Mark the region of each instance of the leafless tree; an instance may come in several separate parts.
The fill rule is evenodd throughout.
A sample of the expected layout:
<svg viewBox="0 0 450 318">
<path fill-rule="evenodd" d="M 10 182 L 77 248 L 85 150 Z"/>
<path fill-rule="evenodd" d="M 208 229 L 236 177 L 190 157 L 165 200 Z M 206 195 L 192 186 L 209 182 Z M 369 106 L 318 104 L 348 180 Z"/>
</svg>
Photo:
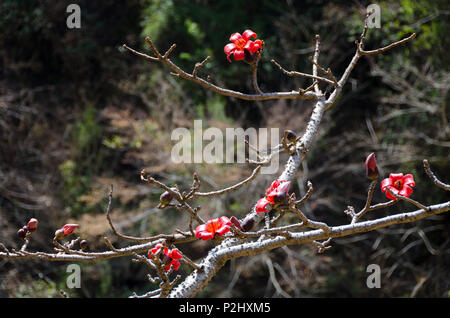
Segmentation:
<svg viewBox="0 0 450 318">
<path fill-rule="evenodd" d="M 329 68 L 322 67 L 319 62 L 320 48 L 320 36 L 316 35 L 313 55 L 310 59 L 312 66 L 312 74 L 286 70 L 277 61 L 271 60 L 285 75 L 309 78 L 312 82 L 309 87 L 283 92 L 262 92 L 258 84 L 257 72 L 261 51 L 257 52 L 250 64 L 254 94 L 227 89 L 213 84 L 210 75 L 206 79 L 199 76 L 199 71 L 211 57 L 207 57 L 196 65 L 191 73 L 182 70 L 169 57 L 175 48 L 175 43 L 163 54 L 158 50 L 148 36 L 146 40 L 153 55 L 142 53 L 124 45 L 125 49 L 150 61 L 160 63 L 170 68 L 173 76 L 196 83 L 202 87 L 222 95 L 250 101 L 260 101 L 282 99 L 302 99 L 312 101 L 312 112 L 304 132 L 298 137 L 286 132 L 279 144 L 270 153 L 258 153 L 258 160 L 247 162 L 256 166 L 249 177 L 238 183 L 217 191 L 200 192 L 201 184 L 198 176 L 194 173 L 192 187 L 184 190 L 164 184 L 142 171 L 141 180 L 166 192 L 170 199 L 157 206 L 162 209 L 170 207 L 188 213 L 190 221 L 185 230 L 174 229 L 172 233 L 146 237 L 134 237 L 119 232 L 111 219 L 113 189 L 111 185 L 106 217 L 115 236 L 132 243 L 125 247 L 116 248 L 105 235 L 104 239 L 107 251 L 85 251 L 80 247 L 81 237 L 62 243 L 63 235 L 58 230 L 53 239 L 54 253 L 27 250 L 32 233 L 25 234 L 23 246 L 18 250 L 10 249 L 0 242 L 0 258 L 9 260 L 32 259 L 52 261 L 81 261 L 93 262 L 112 258 L 132 256 L 134 262 L 144 263 L 156 276 L 147 275 L 150 282 L 159 284 L 159 288 L 142 295 L 134 294 L 130 297 L 194 297 L 205 288 L 218 271 L 230 260 L 246 256 L 262 255 L 269 269 L 271 282 L 279 292 L 283 293 L 274 275 L 274 267 L 280 269 L 278 264 L 271 261 L 264 253 L 281 247 L 288 252 L 287 246 L 311 243 L 315 245 L 320 253 L 327 250 L 332 239 L 371 231 L 396 224 L 414 222 L 427 217 L 450 211 L 450 201 L 429 205 L 425 205 L 410 198 L 390 192 L 396 199 L 374 204 L 372 200 L 378 181 L 373 179 L 369 184 L 365 206 L 358 209 L 350 205 L 344 212 L 351 218 L 349 224 L 334 226 L 308 218 L 302 211 L 302 206 L 310 197 L 313 190 L 312 182 L 307 182 L 307 193 L 298 201 L 293 194 L 271 207 L 271 213 L 257 213 L 254 205 L 245 216 L 229 225 L 231 230 L 224 235 L 213 237 L 216 244 L 200 262 L 194 262 L 186 255 L 180 253 L 179 261 L 191 267 L 193 272 L 183 278 L 179 275 L 173 276 L 173 268 L 166 270 L 167 262 L 160 249 L 146 256 L 142 255 L 159 245 L 172 249 L 181 244 L 198 240 L 193 226 L 206 223 L 198 214 L 200 207 L 194 205 L 197 198 L 215 198 L 246 186 L 257 178 L 263 166 L 269 164 L 274 157 L 282 153 L 290 155 L 278 180 L 292 181 L 308 155 L 320 126 L 324 113 L 332 107 L 360 58 L 383 53 L 405 43 L 414 38 L 415 34 L 379 49 L 365 50 L 364 43 L 368 29 L 367 20 L 360 38 L 356 42 L 355 54 L 341 76 L 337 78 Z M 413 206 L 414 210 L 366 221 L 362 220 L 366 214 L 372 211 L 393 206 L 400 201 L 405 201 Z M 450 185 L 443 183 L 432 171 L 428 162 L 424 159 L 424 169 L 439 191 L 449 191 Z M 277 226 L 281 219 L 290 212 L 297 217 L 297 222 L 287 225 Z M 331 92 L 323 91 L 323 85 L 332 86 Z"/>
</svg>

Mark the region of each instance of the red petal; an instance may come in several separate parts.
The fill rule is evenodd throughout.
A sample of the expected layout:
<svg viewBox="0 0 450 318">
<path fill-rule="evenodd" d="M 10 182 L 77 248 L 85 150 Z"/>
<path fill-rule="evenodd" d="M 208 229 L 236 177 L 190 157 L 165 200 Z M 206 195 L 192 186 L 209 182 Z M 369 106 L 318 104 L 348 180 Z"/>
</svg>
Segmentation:
<svg viewBox="0 0 450 318">
<path fill-rule="evenodd" d="M 170 253 L 170 257 L 175 260 L 180 259 L 183 257 L 181 256 L 183 255 L 179 254 L 178 249 L 173 249 Z"/>
<path fill-rule="evenodd" d="M 386 191 L 386 197 L 392 200 L 396 200 L 396 198 L 388 191 Z M 392 186 L 387 187 L 395 194 L 399 194 L 399 190 Z"/>
<path fill-rule="evenodd" d="M 270 193 L 266 195 L 265 199 L 270 203 L 275 204 L 274 199 L 277 195 L 277 190 L 275 190 Z"/>
<path fill-rule="evenodd" d="M 234 43 L 230 43 L 228 44 L 224 47 L 224 51 L 227 56 L 228 56 L 236 49 L 236 45 Z"/>
<path fill-rule="evenodd" d="M 219 223 L 222 225 L 231 225 L 231 221 L 228 217 L 224 216 L 223 216 L 219 219 Z"/>
<path fill-rule="evenodd" d="M 381 188 L 382 192 L 386 192 L 386 187 L 388 186 L 392 186 L 393 184 L 392 180 L 390 179 L 392 178 L 387 178 L 383 180 L 382 180 L 381 184 Z"/>
<path fill-rule="evenodd" d="M 180 262 L 176 261 L 172 261 L 171 264 L 172 266 L 173 264 L 173 270 L 176 271 L 178 270 L 180 266 Z"/>
<path fill-rule="evenodd" d="M 168 251 L 168 248 L 166 247 L 164 247 L 164 249 L 163 253 L 168 257 L 170 257 L 170 255 Z"/>
<path fill-rule="evenodd" d="M 415 186 L 415 182 L 413 177 L 412 174 L 408 174 L 403 177 L 403 184 L 405 185 L 414 187 Z"/>
<path fill-rule="evenodd" d="M 221 236 L 230 231 L 230 229 L 228 225 L 225 225 L 223 226 L 216 231 L 216 233 L 220 235 Z"/>
<path fill-rule="evenodd" d="M 197 226 L 195 230 L 196 234 L 198 231 L 198 233 L 203 232 L 207 232 L 206 228 L 206 224 L 202 224 L 202 225 Z"/>
<path fill-rule="evenodd" d="M 267 210 L 267 206 L 270 202 L 265 198 L 260 198 L 262 199 L 259 199 L 256 205 L 255 210 L 258 213 L 264 213 L 268 212 Z"/>
<path fill-rule="evenodd" d="M 268 194 L 275 190 L 280 184 L 281 181 L 280 180 L 277 180 L 273 181 L 269 189 L 266 190 L 266 194 Z"/>
<path fill-rule="evenodd" d="M 152 252 L 150 253 L 156 254 L 158 250 L 162 247 L 162 244 L 157 244 L 154 248 L 150 250 Z"/>
<path fill-rule="evenodd" d="M 254 44 L 252 41 L 248 41 L 244 47 L 244 49 L 246 49 L 252 53 L 255 53 L 253 52 L 252 51 Z"/>
<path fill-rule="evenodd" d="M 403 178 L 403 173 L 391 173 L 389 177 L 394 185 L 396 181 L 404 179 Z"/>
<path fill-rule="evenodd" d="M 257 38 L 255 37 L 257 37 L 256 33 L 251 30 L 246 30 L 242 35 L 243 38 L 248 41 L 251 37 Z"/>
<path fill-rule="evenodd" d="M 242 38 L 241 34 L 239 33 L 235 33 L 231 35 L 229 39 L 230 42 L 234 42 Z"/>
<path fill-rule="evenodd" d="M 413 190 L 413 189 L 408 186 L 404 186 L 400 192 L 399 191 L 399 195 L 406 196 L 404 197 L 408 197 L 412 194 Z"/>
<path fill-rule="evenodd" d="M 203 240 L 208 240 L 214 238 L 214 234 L 207 232 L 204 232 L 200 233 L 200 236 L 196 236 L 202 239 Z"/>
<path fill-rule="evenodd" d="M 243 60 L 245 58 L 245 54 L 243 50 L 236 50 L 234 53 L 234 58 L 236 61 L 239 60 Z"/>
</svg>

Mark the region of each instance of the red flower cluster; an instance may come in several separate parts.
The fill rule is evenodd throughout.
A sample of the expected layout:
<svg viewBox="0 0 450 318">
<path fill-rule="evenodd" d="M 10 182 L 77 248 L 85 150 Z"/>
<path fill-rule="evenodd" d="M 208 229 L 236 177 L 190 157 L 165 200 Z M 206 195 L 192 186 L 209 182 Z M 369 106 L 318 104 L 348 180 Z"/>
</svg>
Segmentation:
<svg viewBox="0 0 450 318">
<path fill-rule="evenodd" d="M 221 218 L 217 218 L 208 220 L 205 224 L 200 225 L 196 227 L 195 232 L 196 237 L 203 239 L 201 240 L 206 240 L 214 238 L 216 234 L 217 235 L 221 236 L 230 231 L 230 227 L 232 223 L 228 217 L 222 216 Z"/>
<path fill-rule="evenodd" d="M 258 213 L 265 213 L 269 212 L 268 207 L 269 204 L 274 204 L 282 202 L 286 200 L 290 185 L 290 181 L 282 180 L 274 180 L 271 185 L 266 191 L 266 196 L 258 201 L 255 210 Z"/>
<path fill-rule="evenodd" d="M 177 251 L 179 250 L 175 248 L 171 250 L 170 250 L 166 247 L 164 247 L 163 252 L 164 253 L 160 254 L 160 259 L 165 266 L 165 271 L 169 271 L 172 265 L 175 271 L 177 271 L 178 270 L 180 266 L 180 262 L 178 260 L 182 258 L 182 255 Z M 154 248 L 149 250 L 148 252 L 148 256 L 151 260 L 151 254 L 156 255 L 157 253 L 164 246 L 161 244 L 157 244 Z"/>
<path fill-rule="evenodd" d="M 388 178 L 384 179 L 381 183 L 381 188 L 382 192 L 386 192 L 386 197 L 392 200 L 397 200 L 387 189 L 391 190 L 394 194 L 409 197 L 413 191 L 412 187 L 416 186 L 415 185 L 414 177 L 410 174 L 403 175 L 403 173 L 392 173 Z"/>
<path fill-rule="evenodd" d="M 230 56 L 232 53 L 236 61 L 240 60 L 244 60 L 246 57 L 246 50 L 248 54 L 254 54 L 262 46 L 263 42 L 258 39 L 253 42 L 250 38 L 255 38 L 257 37 L 256 33 L 251 30 L 246 30 L 243 34 L 237 33 L 232 34 L 229 40 L 231 42 L 224 47 L 224 51 L 227 56 L 227 59 L 231 62 Z"/>
</svg>

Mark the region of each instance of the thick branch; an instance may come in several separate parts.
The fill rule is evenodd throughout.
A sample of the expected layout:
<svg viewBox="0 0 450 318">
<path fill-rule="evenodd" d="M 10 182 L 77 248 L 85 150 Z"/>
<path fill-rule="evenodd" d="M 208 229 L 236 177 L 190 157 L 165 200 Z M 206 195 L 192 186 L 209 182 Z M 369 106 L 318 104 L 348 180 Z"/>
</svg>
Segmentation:
<svg viewBox="0 0 450 318">
<path fill-rule="evenodd" d="M 340 226 L 331 227 L 328 236 L 322 229 L 305 232 L 291 233 L 290 236 L 278 236 L 274 238 L 268 238 L 261 241 L 239 244 L 235 243 L 240 241 L 234 239 L 230 239 L 223 242 L 220 248 L 217 247 L 211 251 L 201 264 L 204 271 L 201 273 L 195 271 L 185 279 L 186 280 L 173 289 L 169 296 L 177 298 L 186 297 L 195 297 L 208 283 L 222 266 L 230 259 L 244 256 L 257 255 L 273 249 L 288 245 L 301 244 L 310 243 L 314 241 L 347 236 L 359 233 L 368 232 L 380 228 L 396 224 L 414 222 L 429 216 L 445 212 L 450 210 L 450 201 L 445 203 L 429 206 L 427 211 L 421 210 L 384 217 L 379 219 Z"/>
</svg>

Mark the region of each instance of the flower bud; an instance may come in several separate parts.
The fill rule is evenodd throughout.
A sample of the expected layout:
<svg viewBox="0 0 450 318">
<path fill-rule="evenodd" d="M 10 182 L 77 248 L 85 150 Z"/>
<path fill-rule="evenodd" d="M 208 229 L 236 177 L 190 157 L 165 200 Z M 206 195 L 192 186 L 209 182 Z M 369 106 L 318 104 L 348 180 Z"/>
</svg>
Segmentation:
<svg viewBox="0 0 450 318">
<path fill-rule="evenodd" d="M 297 137 L 297 135 L 291 130 L 285 130 L 285 134 L 286 138 L 289 142 L 295 142 Z"/>
<path fill-rule="evenodd" d="M 231 216 L 230 219 L 230 220 L 236 227 L 237 228 L 240 230 L 242 230 L 242 229 L 241 225 L 239 221 L 235 216 Z"/>
<path fill-rule="evenodd" d="M 161 193 L 160 200 L 161 204 L 165 206 L 166 205 L 170 203 L 173 198 L 173 194 L 171 192 L 167 191 L 165 191 L 162 195 Z M 171 190 L 175 191 L 178 189 L 174 188 L 171 188 Z"/>
<path fill-rule="evenodd" d="M 61 229 L 63 230 L 64 235 L 67 235 L 72 234 L 75 229 L 79 227 L 79 225 L 77 224 L 68 224 L 64 225 Z"/>
<path fill-rule="evenodd" d="M 376 161 L 375 155 L 376 154 L 372 153 L 366 158 L 365 165 L 366 171 L 366 175 L 369 179 L 373 180 L 378 178 L 379 174 Z"/>
<path fill-rule="evenodd" d="M 55 232 L 55 237 L 56 239 L 60 239 L 64 238 L 65 234 L 64 235 L 64 230 L 62 229 L 60 229 Z"/>
<path fill-rule="evenodd" d="M 287 198 L 287 193 L 285 192 L 280 192 L 280 193 L 273 197 L 273 200 L 275 204 L 277 204 L 285 202 Z"/>
<path fill-rule="evenodd" d="M 242 221 L 241 226 L 243 231 L 246 232 L 252 229 L 255 221 L 254 221 L 253 217 L 250 217 L 246 218 Z"/>
<path fill-rule="evenodd" d="M 18 230 L 17 235 L 19 239 L 24 240 L 26 236 L 27 231 L 26 231 L 22 228 Z"/>
<path fill-rule="evenodd" d="M 81 241 L 80 242 L 80 248 L 82 251 L 86 250 L 86 249 L 88 245 L 88 244 L 87 240 L 83 240 Z"/>
<path fill-rule="evenodd" d="M 34 218 L 31 218 L 28 223 L 27 225 L 28 229 L 30 232 L 34 232 L 37 228 L 38 222 L 38 220 Z"/>
</svg>

